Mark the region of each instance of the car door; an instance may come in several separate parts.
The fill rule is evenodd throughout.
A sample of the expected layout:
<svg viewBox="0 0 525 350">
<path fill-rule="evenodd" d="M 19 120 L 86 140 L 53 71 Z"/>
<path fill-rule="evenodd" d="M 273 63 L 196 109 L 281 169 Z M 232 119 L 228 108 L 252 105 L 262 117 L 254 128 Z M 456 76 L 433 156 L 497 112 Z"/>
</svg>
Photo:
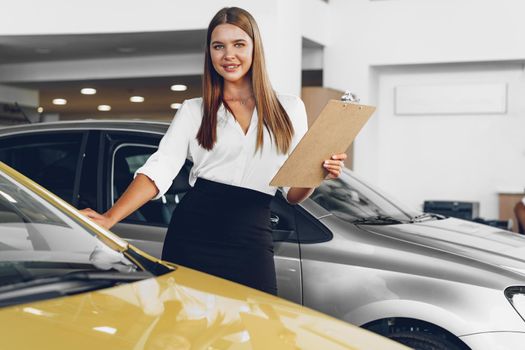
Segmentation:
<svg viewBox="0 0 525 350">
<path fill-rule="evenodd" d="M 153 133 L 125 131 L 106 131 L 101 133 L 101 142 L 103 146 L 103 158 L 101 167 L 103 211 L 108 210 L 122 194 L 133 179 L 135 171 L 146 161 L 151 154 L 155 152 L 162 135 Z M 164 239 L 173 210 L 180 201 L 189 187 L 188 180 L 188 165 L 183 168 L 177 177 L 172 186 L 162 198 L 150 201 L 113 227 L 111 230 L 137 247 L 154 256 L 160 258 L 161 256 Z"/>
<path fill-rule="evenodd" d="M 75 131 L 51 130 L 47 131 L 30 132 L 3 136 L 0 140 L 0 161 L 4 162 L 74 206 L 78 205 L 78 194 L 80 183 L 79 171 L 82 166 L 88 134 L 86 131 Z"/>
<path fill-rule="evenodd" d="M 284 298 L 297 303 L 302 303 L 302 278 L 300 252 L 298 237 L 296 214 L 296 206 L 290 205 L 284 198 L 279 190 L 271 203 L 271 222 L 273 234 L 274 250 L 274 258 L 277 276 L 278 295 Z"/>
<path fill-rule="evenodd" d="M 104 179 L 104 210 L 108 209 L 120 196 L 132 180 L 134 173 L 156 149 L 162 135 L 132 132 L 108 131 L 101 135 L 104 146 L 104 157 L 102 173 Z M 113 227 L 112 231 L 144 251 L 156 257 L 161 257 L 164 239 L 172 212 L 190 187 L 188 181 L 191 163 L 188 161 L 174 181 L 172 186 L 162 198 L 149 202 Z M 295 231 L 295 222 L 293 208 L 281 197 L 272 206 L 274 225 L 274 249 L 279 295 L 292 301 L 300 303 L 302 299 L 299 248 Z"/>
</svg>

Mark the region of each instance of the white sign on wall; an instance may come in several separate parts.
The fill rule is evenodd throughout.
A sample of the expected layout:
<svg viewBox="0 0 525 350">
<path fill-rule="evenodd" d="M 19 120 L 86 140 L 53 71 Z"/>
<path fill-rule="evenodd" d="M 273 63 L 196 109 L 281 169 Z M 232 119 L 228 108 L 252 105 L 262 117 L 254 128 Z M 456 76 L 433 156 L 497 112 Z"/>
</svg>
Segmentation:
<svg viewBox="0 0 525 350">
<path fill-rule="evenodd" d="M 451 84 L 419 85 L 397 86 L 394 89 L 394 113 L 397 115 L 421 115 L 474 114 L 505 114 L 507 111 L 507 83 L 470 83 L 468 84 Z"/>
</svg>

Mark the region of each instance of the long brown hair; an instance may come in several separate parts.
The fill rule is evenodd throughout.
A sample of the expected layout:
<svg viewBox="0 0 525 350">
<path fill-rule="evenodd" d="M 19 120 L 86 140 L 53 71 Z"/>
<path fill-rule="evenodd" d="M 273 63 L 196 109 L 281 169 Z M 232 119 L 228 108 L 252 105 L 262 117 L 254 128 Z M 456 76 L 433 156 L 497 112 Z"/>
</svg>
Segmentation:
<svg viewBox="0 0 525 350">
<path fill-rule="evenodd" d="M 237 26 L 248 34 L 253 41 L 253 59 L 251 68 L 247 74 L 251 74 L 252 87 L 258 116 L 256 151 L 263 147 L 263 127 L 268 130 L 279 152 L 285 154 L 289 149 L 294 130 L 289 117 L 279 101 L 267 75 L 261 36 L 257 25 L 253 17 L 246 11 L 237 7 L 227 7 L 220 10 L 212 19 L 208 27 L 205 51 L 205 59 L 203 81 L 203 119 L 197 135 L 197 140 L 202 147 L 208 150 L 212 149 L 216 141 L 217 112 L 223 100 L 223 79 L 215 70 L 211 61 L 210 48 L 211 35 L 216 26 L 223 24 L 231 24 Z"/>
</svg>

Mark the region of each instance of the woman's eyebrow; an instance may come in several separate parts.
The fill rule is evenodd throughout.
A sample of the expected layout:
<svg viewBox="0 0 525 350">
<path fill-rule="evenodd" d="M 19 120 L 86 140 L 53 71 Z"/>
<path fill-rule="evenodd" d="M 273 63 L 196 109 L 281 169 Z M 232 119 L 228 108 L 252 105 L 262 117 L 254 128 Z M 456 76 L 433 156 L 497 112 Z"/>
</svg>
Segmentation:
<svg viewBox="0 0 525 350">
<path fill-rule="evenodd" d="M 232 40 L 231 42 L 236 43 L 242 42 L 246 42 L 246 40 L 244 39 L 234 39 L 236 40 Z M 211 42 L 211 45 L 218 44 L 223 44 L 223 42 L 216 40 Z"/>
</svg>

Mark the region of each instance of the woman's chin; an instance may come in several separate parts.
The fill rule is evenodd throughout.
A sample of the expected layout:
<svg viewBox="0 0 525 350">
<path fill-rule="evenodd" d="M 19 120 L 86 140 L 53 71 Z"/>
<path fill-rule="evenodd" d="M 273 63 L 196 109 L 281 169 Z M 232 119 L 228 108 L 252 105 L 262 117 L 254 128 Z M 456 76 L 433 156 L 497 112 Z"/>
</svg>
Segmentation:
<svg viewBox="0 0 525 350">
<path fill-rule="evenodd" d="M 224 74 L 222 76 L 225 82 L 232 83 L 239 83 L 245 80 L 245 76 L 238 74 L 232 75 L 234 74 Z"/>
</svg>

